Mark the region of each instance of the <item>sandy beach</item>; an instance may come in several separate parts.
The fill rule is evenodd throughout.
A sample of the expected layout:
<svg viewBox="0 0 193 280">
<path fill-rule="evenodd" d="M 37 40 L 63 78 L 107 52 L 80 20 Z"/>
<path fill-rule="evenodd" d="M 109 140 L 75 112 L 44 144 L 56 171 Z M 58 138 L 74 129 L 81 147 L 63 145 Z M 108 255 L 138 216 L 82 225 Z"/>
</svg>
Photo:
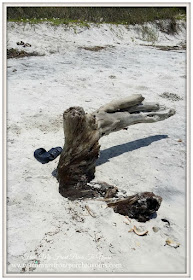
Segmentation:
<svg viewBox="0 0 193 280">
<path fill-rule="evenodd" d="M 178 33 L 171 35 L 160 31 L 156 24 L 145 24 L 147 32 L 144 32 L 144 27 L 139 25 L 129 26 L 106 24 L 91 24 L 90 28 L 74 26 L 53 26 L 47 23 L 37 24 L 27 24 L 8 22 L 7 37 L 8 48 L 15 48 L 29 52 L 37 52 L 37 56 L 7 59 L 7 82 L 8 112 L 7 117 L 8 131 L 7 138 L 8 142 L 7 223 L 7 273 L 29 274 L 50 273 L 106 273 L 135 274 L 145 273 L 170 274 L 182 274 L 186 273 L 186 154 L 186 51 L 183 47 L 186 43 L 186 31 L 184 21 L 178 21 Z M 54 175 L 58 163 L 59 157 L 53 161 L 43 165 L 36 160 L 33 155 L 35 150 L 41 147 L 47 149 L 64 145 L 64 136 L 62 122 L 63 111 L 72 106 L 82 106 L 86 112 L 91 113 L 106 103 L 138 93 L 144 95 L 146 102 L 156 102 L 176 110 L 176 114 L 170 118 L 160 122 L 134 125 L 125 130 L 113 133 L 100 139 L 100 156 L 97 162 L 95 177 L 91 183 L 104 182 L 118 187 L 120 195 L 132 195 L 138 192 L 153 192 L 163 198 L 162 204 L 155 217 L 145 223 L 141 223 L 133 219 L 129 220 L 125 217 L 113 211 L 105 202 L 94 199 L 71 201 L 58 193 L 58 183 Z M 143 236 L 138 236 L 130 229 L 141 226 L 149 232 Z M 15 44 L 20 41 L 28 43 L 32 46 L 24 48 Z M 172 239 L 176 247 L 167 244 L 168 239 Z M 92 216 L 87 210 L 87 205 L 94 215 Z M 102 47 L 94 51 L 88 48 Z"/>
</svg>

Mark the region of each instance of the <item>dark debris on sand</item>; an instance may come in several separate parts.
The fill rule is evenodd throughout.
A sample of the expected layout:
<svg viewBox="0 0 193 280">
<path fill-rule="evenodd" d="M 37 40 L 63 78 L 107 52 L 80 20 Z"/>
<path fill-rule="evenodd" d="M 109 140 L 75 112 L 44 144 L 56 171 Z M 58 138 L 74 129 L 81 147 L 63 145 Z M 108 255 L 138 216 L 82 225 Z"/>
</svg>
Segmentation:
<svg viewBox="0 0 193 280">
<path fill-rule="evenodd" d="M 34 56 L 39 56 L 41 55 L 36 52 L 27 52 L 23 50 L 20 51 L 16 49 L 12 48 L 11 49 L 7 49 L 7 59 L 14 58 L 20 58 Z"/>
</svg>

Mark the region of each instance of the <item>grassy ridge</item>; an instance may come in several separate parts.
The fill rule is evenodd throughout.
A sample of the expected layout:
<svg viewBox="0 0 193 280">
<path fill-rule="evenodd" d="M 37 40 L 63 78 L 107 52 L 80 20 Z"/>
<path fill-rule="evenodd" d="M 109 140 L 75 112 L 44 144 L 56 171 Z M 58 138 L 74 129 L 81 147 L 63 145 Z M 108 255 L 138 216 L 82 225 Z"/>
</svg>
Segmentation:
<svg viewBox="0 0 193 280">
<path fill-rule="evenodd" d="M 45 20 L 49 20 L 56 24 L 74 22 L 83 22 L 106 23 L 111 23 L 134 24 L 141 24 L 145 22 L 157 20 L 162 19 L 170 19 L 174 20 L 180 16 L 185 17 L 186 11 L 185 7 L 132 7 L 7 7 L 7 14 L 8 20 L 13 21 L 25 21 L 29 20 L 30 22 L 35 23 L 40 22 Z"/>
</svg>

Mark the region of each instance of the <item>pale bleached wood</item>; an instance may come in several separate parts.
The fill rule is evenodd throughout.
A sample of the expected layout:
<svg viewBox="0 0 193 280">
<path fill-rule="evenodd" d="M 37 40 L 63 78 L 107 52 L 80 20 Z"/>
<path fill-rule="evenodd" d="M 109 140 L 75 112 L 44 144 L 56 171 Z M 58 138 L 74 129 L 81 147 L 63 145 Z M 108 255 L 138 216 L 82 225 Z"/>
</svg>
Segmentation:
<svg viewBox="0 0 193 280">
<path fill-rule="evenodd" d="M 103 112 L 100 112 L 96 114 L 96 118 L 98 122 L 98 128 L 100 133 L 100 137 L 110 134 L 110 133 L 118 131 L 126 127 L 139 123 L 151 123 L 161 121 L 166 119 L 175 114 L 175 110 L 171 109 L 167 110 L 165 110 L 161 112 L 147 112 L 131 113 L 123 111 L 121 112 L 111 113 L 111 114 Z"/>
<path fill-rule="evenodd" d="M 144 97 L 140 94 L 134 94 L 125 98 L 113 101 L 99 108 L 96 112 L 104 112 L 111 113 L 119 111 L 122 109 L 126 110 L 126 109 L 141 103 L 144 99 Z"/>
</svg>

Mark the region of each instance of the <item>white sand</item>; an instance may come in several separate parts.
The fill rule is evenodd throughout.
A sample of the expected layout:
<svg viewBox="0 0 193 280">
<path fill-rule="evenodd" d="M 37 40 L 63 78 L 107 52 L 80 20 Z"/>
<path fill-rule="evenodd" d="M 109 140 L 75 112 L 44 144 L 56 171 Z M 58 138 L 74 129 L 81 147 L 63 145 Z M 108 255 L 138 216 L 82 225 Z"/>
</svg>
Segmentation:
<svg viewBox="0 0 193 280">
<path fill-rule="evenodd" d="M 22 267 L 27 266 L 24 273 L 68 273 L 72 272 L 107 273 L 186 273 L 186 223 L 185 219 L 186 203 L 185 145 L 186 139 L 185 123 L 186 95 L 186 70 L 185 51 L 162 51 L 150 46 L 144 46 L 140 44 L 152 44 L 141 31 L 140 26 L 130 27 L 107 25 L 93 26 L 89 29 L 85 28 L 76 28 L 52 27 L 48 24 L 27 25 L 8 23 L 8 47 L 17 48 L 16 42 L 23 41 L 33 46 L 26 51 L 36 51 L 46 56 L 8 60 L 8 195 L 8 273 L 21 273 Z M 124 216 L 114 213 L 112 209 L 106 207 L 106 203 L 92 200 L 72 202 L 58 194 L 58 183 L 52 173 L 57 166 L 59 158 L 43 166 L 32 157 L 34 150 L 41 147 L 47 149 L 63 145 L 62 113 L 70 106 L 82 106 L 87 112 L 91 112 L 111 100 L 128 96 L 134 93 L 140 93 L 149 101 L 158 102 L 176 110 L 176 115 L 162 122 L 150 124 L 139 124 L 100 139 L 101 152 L 97 167 L 94 182 L 103 181 L 118 187 L 120 192 L 124 191 L 129 195 L 144 191 L 151 191 L 162 196 L 163 201 L 156 218 L 142 224 L 132 219 L 130 225 L 124 224 L 127 220 Z M 156 45 L 177 45 L 185 43 L 185 29 L 180 22 L 181 31 L 175 36 L 162 33 L 153 25 L 149 25 L 154 35 Z M 134 225 L 141 225 L 149 230 L 148 235 L 142 237 L 128 231 Z M 109 46 L 104 50 L 93 52 L 78 48 L 88 46 Z M 168 237 L 180 243 L 178 248 L 163 245 Z M 180 99 L 175 101 L 161 97 L 164 92 L 176 94 Z M 87 213 L 86 204 L 96 215 L 95 219 Z M 166 219 L 171 223 L 169 227 L 160 219 Z M 160 227 L 156 234 L 151 227 Z M 40 264 L 35 268 L 29 267 L 33 263 Z"/>
</svg>

